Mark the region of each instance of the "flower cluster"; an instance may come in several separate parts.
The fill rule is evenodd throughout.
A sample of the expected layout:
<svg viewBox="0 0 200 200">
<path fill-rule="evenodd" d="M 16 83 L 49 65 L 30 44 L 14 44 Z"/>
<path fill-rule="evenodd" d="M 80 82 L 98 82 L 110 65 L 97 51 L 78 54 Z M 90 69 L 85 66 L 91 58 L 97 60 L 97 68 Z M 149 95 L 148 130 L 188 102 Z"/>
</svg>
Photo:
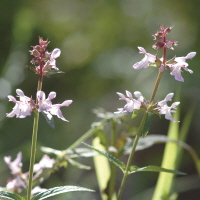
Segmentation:
<svg viewBox="0 0 200 200">
<path fill-rule="evenodd" d="M 134 92 L 134 96 L 137 98 L 135 100 L 132 95 L 129 91 L 126 91 L 126 95 L 125 95 L 121 93 L 116 93 L 119 95 L 120 99 L 120 100 L 124 100 L 126 101 L 126 105 L 122 108 L 118 108 L 118 111 L 114 113 L 116 113 L 131 112 L 131 113 L 135 111 L 135 110 L 139 110 L 142 108 L 147 109 L 149 106 L 149 102 L 145 100 L 146 99 L 142 96 L 141 92 L 137 91 Z M 170 106 L 167 105 L 167 102 L 172 100 L 172 98 L 174 95 L 175 94 L 171 93 L 167 95 L 164 100 L 160 101 L 157 103 L 151 106 L 151 112 L 161 115 L 165 115 L 165 118 L 174 122 L 179 122 L 175 120 L 174 120 L 171 113 L 174 113 L 176 108 L 180 103 L 181 102 L 175 102 Z"/>
<path fill-rule="evenodd" d="M 36 65 L 36 67 L 28 67 L 31 69 L 37 74 L 41 74 L 45 76 L 49 76 L 55 73 L 59 70 L 56 66 L 56 58 L 58 58 L 60 56 L 61 52 L 61 50 L 57 48 L 55 48 L 52 52 L 48 52 L 46 49 L 49 43 L 48 38 L 47 40 L 43 40 L 43 38 L 39 37 L 39 44 L 40 45 L 32 46 L 33 50 L 30 50 L 30 54 L 34 56 L 34 57 L 31 61 L 32 64 Z"/>
<path fill-rule="evenodd" d="M 140 69 L 149 67 L 151 64 L 159 67 L 162 72 L 164 68 L 165 69 L 169 69 L 171 72 L 170 74 L 178 81 L 184 82 L 184 80 L 181 74 L 181 69 L 185 69 L 183 70 L 190 72 L 188 73 L 192 73 L 194 72 L 186 67 L 188 67 L 188 63 L 185 61 L 188 59 L 192 59 L 196 54 L 196 52 L 191 52 L 184 57 L 176 57 L 166 62 L 165 67 L 162 63 L 162 58 L 160 59 L 156 57 L 156 56 L 146 52 L 146 50 L 142 47 L 138 47 L 139 51 L 139 53 L 144 54 L 145 57 L 140 61 L 134 64 L 133 67 L 135 69 Z"/>
<path fill-rule="evenodd" d="M 30 98 L 24 95 L 23 91 L 19 89 L 17 89 L 16 92 L 19 97 L 19 100 L 16 100 L 14 96 L 8 95 L 9 101 L 11 101 L 16 104 L 15 105 L 13 109 L 10 113 L 7 114 L 7 117 L 12 117 L 16 116 L 18 118 L 24 118 L 27 116 L 31 115 L 32 112 L 38 110 L 36 111 L 41 112 L 45 114 L 50 121 L 52 119 L 52 115 L 56 115 L 56 116 L 64 121 L 69 121 L 64 118 L 60 109 L 61 107 L 65 106 L 65 107 L 69 106 L 72 102 L 72 100 L 67 100 L 60 104 L 52 104 L 52 98 L 53 100 L 56 96 L 56 93 L 51 91 L 46 100 L 46 96 L 44 92 L 42 91 L 38 91 L 37 94 L 37 104 Z"/>
<path fill-rule="evenodd" d="M 163 26 L 160 26 L 160 30 L 155 34 L 154 33 L 153 38 L 158 41 L 151 47 L 157 50 L 163 49 L 163 54 L 162 58 L 158 58 L 157 56 L 146 52 L 146 50 L 142 47 L 138 47 L 139 53 L 144 55 L 144 58 L 140 61 L 134 64 L 133 67 L 135 69 L 139 69 L 146 68 L 150 66 L 158 67 L 159 69 L 158 80 L 157 78 L 156 86 L 158 86 L 161 77 L 164 70 L 170 70 L 170 75 L 174 76 L 175 80 L 179 81 L 184 82 L 184 80 L 181 74 L 183 68 L 187 72 L 192 73 L 194 72 L 188 68 L 188 63 L 185 61 L 188 59 L 192 59 L 196 54 L 196 52 L 189 52 L 186 56 L 182 57 L 175 57 L 169 60 L 166 59 L 167 49 L 174 49 L 173 46 L 177 46 L 178 42 L 169 40 L 166 39 L 166 35 L 171 31 L 173 27 L 164 28 Z M 146 101 L 139 91 L 133 93 L 136 98 L 135 100 L 129 91 L 126 91 L 126 96 L 120 93 L 116 93 L 120 96 L 120 100 L 125 100 L 126 104 L 123 108 L 119 108 L 117 113 L 129 112 L 133 112 L 142 108 L 153 113 L 161 115 L 165 115 L 165 118 L 174 122 L 179 122 L 172 118 L 172 113 L 174 113 L 176 108 L 181 102 L 175 102 L 170 106 L 167 105 L 167 102 L 172 100 L 172 98 L 174 95 L 173 93 L 169 93 L 165 98 L 165 99 L 154 104 L 153 102 L 157 88 L 155 86 L 151 101 Z"/>
<path fill-rule="evenodd" d="M 4 160 L 10 169 L 13 176 L 13 178 L 10 178 L 6 186 L 6 190 L 20 194 L 18 193 L 20 193 L 28 187 L 27 183 L 28 183 L 29 172 L 23 173 L 22 170 L 22 154 L 20 151 L 17 155 L 17 158 L 13 161 L 11 161 L 11 157 L 9 156 L 4 157 Z M 44 170 L 53 168 L 55 161 L 55 160 L 46 155 L 44 155 L 40 161 L 40 162 L 35 164 L 34 167 L 34 180 L 38 178 L 43 171 Z M 37 186 L 31 191 L 32 195 L 36 194 L 37 193 L 42 191 L 47 190 L 39 187 L 39 186 Z"/>
<path fill-rule="evenodd" d="M 157 56 L 146 52 L 146 50 L 142 47 L 138 47 L 139 51 L 139 53 L 144 55 L 144 58 L 140 61 L 134 64 L 133 67 L 135 69 L 139 69 L 146 68 L 152 65 L 155 66 L 159 67 L 160 72 L 165 70 L 165 68 L 169 70 L 171 75 L 178 81 L 184 82 L 184 80 L 181 74 L 182 69 L 189 72 L 189 73 L 193 73 L 193 71 L 189 69 L 188 68 L 188 63 L 185 61 L 188 59 L 192 59 L 196 54 L 196 52 L 192 52 L 188 53 L 185 57 L 175 57 L 165 62 L 163 58 L 160 58 L 160 60 Z M 173 46 L 177 46 L 177 41 L 171 41 L 166 39 L 166 35 L 171 31 L 173 27 L 165 28 L 162 26 L 160 26 L 160 31 L 159 31 L 154 35 L 153 35 L 155 40 L 159 40 L 152 47 L 155 49 L 159 49 L 163 48 L 172 49 L 173 51 Z"/>
</svg>

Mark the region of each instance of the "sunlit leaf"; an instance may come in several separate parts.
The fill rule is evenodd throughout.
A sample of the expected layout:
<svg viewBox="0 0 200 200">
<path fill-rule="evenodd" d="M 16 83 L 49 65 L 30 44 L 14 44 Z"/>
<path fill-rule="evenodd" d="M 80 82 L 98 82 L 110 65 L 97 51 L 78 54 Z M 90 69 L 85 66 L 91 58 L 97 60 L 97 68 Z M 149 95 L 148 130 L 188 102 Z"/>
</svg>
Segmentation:
<svg viewBox="0 0 200 200">
<path fill-rule="evenodd" d="M 76 186 L 64 186 L 60 187 L 57 187 L 49 189 L 43 192 L 37 194 L 33 197 L 32 198 L 31 200 L 42 200 L 47 198 L 53 196 L 64 193 L 76 191 L 83 191 L 94 192 L 94 191 L 89 189 Z"/>
<path fill-rule="evenodd" d="M 0 199 L 3 198 L 13 200 L 26 200 L 21 196 L 13 193 L 2 191 L 0 191 Z"/>
<path fill-rule="evenodd" d="M 132 173 L 145 171 L 156 172 L 163 172 L 172 173 L 180 175 L 185 175 L 187 174 L 176 170 L 174 170 L 168 169 L 157 166 L 148 166 L 140 168 L 139 168 L 136 166 L 131 166 L 129 171 L 130 175 Z"/>
<path fill-rule="evenodd" d="M 74 160 L 69 158 L 70 159 L 66 159 L 70 162 L 69 163 L 76 167 L 82 169 L 89 170 L 92 168 L 89 166 L 87 166 L 80 163 Z"/>
<path fill-rule="evenodd" d="M 124 172 L 124 171 L 126 167 L 126 165 L 122 162 L 116 158 L 106 152 L 101 151 L 87 144 L 83 143 L 84 144 L 95 151 L 104 156 L 107 158 L 118 167 Z"/>
</svg>

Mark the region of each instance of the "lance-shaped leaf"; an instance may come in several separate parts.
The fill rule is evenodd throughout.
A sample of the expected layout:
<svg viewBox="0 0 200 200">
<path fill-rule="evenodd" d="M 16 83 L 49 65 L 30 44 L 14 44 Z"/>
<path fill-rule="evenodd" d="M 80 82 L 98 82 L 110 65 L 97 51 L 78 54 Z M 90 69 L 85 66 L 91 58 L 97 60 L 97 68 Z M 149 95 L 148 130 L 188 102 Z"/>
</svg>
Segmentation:
<svg viewBox="0 0 200 200">
<path fill-rule="evenodd" d="M 144 138 L 148 133 L 150 127 L 153 119 L 153 115 L 155 115 L 151 112 L 147 112 L 147 117 L 146 117 L 142 131 L 142 133 L 141 133 Z"/>
<path fill-rule="evenodd" d="M 140 168 L 136 166 L 131 166 L 129 171 L 129 175 L 130 174 L 137 172 L 147 171 L 154 172 L 164 172 L 176 174 L 181 175 L 185 175 L 187 174 L 176 170 L 174 170 L 168 169 L 157 166 L 155 166 L 151 165 L 153 166 L 148 166 Z"/>
<path fill-rule="evenodd" d="M 92 168 L 89 166 L 87 166 L 80 163 L 72 159 L 68 158 L 67 161 L 68 159 L 69 163 L 76 167 L 82 169 L 89 170 Z"/>
<path fill-rule="evenodd" d="M 13 193 L 2 191 L 0 191 L 0 199 L 3 198 L 13 200 L 26 200 L 21 196 Z"/>
<path fill-rule="evenodd" d="M 33 198 L 32 196 L 31 200 L 42 200 L 47 198 L 53 196 L 64 193 L 76 191 L 83 191 L 94 192 L 94 190 L 91 190 L 89 189 L 76 186 L 63 186 L 61 187 L 55 187 L 47 190 L 43 192 L 36 194 Z"/>
<path fill-rule="evenodd" d="M 118 167 L 124 172 L 125 168 L 126 170 L 126 165 L 122 162 L 116 158 L 106 152 L 101 151 L 85 143 L 82 144 L 84 144 L 95 151 L 109 159 L 109 161 L 110 161 Z"/>
</svg>

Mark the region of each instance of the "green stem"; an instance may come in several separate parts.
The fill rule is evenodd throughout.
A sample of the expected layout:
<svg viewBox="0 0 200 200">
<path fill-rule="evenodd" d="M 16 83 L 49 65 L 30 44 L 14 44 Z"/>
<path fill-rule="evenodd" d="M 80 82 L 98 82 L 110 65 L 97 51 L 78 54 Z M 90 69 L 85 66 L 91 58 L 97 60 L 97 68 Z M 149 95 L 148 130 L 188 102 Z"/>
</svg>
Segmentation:
<svg viewBox="0 0 200 200">
<path fill-rule="evenodd" d="M 97 130 L 110 120 L 111 119 L 105 119 L 101 121 L 100 121 L 98 125 L 90 129 L 83 135 L 77 140 L 69 147 L 68 148 L 67 150 L 76 148 L 78 146 L 85 140 L 88 138 Z"/>
<path fill-rule="evenodd" d="M 130 154 L 128 160 L 124 174 L 121 184 L 118 194 L 118 196 L 117 200 L 120 200 L 122 195 L 123 190 L 126 182 L 129 170 L 132 160 L 133 157 L 135 152 L 136 148 L 137 145 L 143 129 L 144 125 L 145 122 L 148 115 L 148 114 L 146 111 L 145 113 L 142 120 L 140 125 L 139 128 L 139 129 L 133 143 L 132 149 Z"/>
<path fill-rule="evenodd" d="M 37 138 L 38 126 L 39 116 L 39 112 L 37 111 L 35 111 L 34 119 L 33 130 L 32 139 L 31 154 L 30 161 L 29 176 L 28 189 L 27 196 L 27 200 L 30 200 L 31 198 L 32 183 L 33 177 L 33 172 L 35 160 L 36 148 Z"/>
<path fill-rule="evenodd" d="M 108 198 L 110 200 L 114 199 L 113 198 L 114 192 L 115 192 L 116 180 L 116 169 L 117 169 L 115 164 L 111 163 L 110 164 L 110 169 L 111 167 L 110 173 L 111 171 L 110 176 L 109 183 Z M 116 121 L 113 120 L 112 123 L 112 133 L 111 142 L 111 146 L 116 147 L 116 139 L 117 141 L 116 135 L 116 131 L 117 125 Z M 116 156 L 115 154 L 117 154 L 113 152 L 111 155 Z"/>
<path fill-rule="evenodd" d="M 150 107 L 153 102 L 157 91 L 162 75 L 164 73 L 159 71 L 156 82 L 154 88 L 150 101 L 150 105 L 149 103 Z"/>
</svg>

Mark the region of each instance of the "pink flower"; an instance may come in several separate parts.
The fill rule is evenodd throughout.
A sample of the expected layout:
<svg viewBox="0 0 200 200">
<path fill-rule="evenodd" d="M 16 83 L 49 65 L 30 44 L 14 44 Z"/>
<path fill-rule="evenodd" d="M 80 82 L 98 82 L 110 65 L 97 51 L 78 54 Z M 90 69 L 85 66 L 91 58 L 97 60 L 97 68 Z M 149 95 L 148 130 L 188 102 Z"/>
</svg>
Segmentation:
<svg viewBox="0 0 200 200">
<path fill-rule="evenodd" d="M 140 49 L 139 53 L 146 55 L 145 56 L 142 60 L 134 64 L 133 67 L 135 69 L 147 68 L 149 65 L 149 63 L 155 63 L 156 58 L 157 57 L 151 54 L 146 52 L 146 50 L 142 47 L 138 47 L 139 51 Z"/>
<path fill-rule="evenodd" d="M 51 54 L 50 59 L 50 64 L 52 67 L 53 68 L 56 70 L 60 70 L 56 67 L 56 58 L 58 58 L 60 56 L 61 52 L 61 50 L 57 48 L 55 48 Z"/>
<path fill-rule="evenodd" d="M 39 112 L 43 112 L 48 118 L 50 121 L 52 117 L 52 115 L 58 115 L 56 116 L 64 121 L 69 121 L 64 118 L 60 109 L 61 107 L 65 106 L 65 107 L 69 106 L 72 102 L 72 100 L 67 100 L 65 101 L 61 104 L 55 104 L 53 105 L 51 101 L 53 99 L 56 97 L 56 93 L 55 92 L 51 92 L 46 100 L 45 93 L 43 91 L 39 91 L 37 92 L 38 106 L 39 106 L 38 110 Z"/>
<path fill-rule="evenodd" d="M 174 122 L 180 122 L 176 120 L 175 121 L 172 117 L 172 114 L 170 113 L 175 113 L 176 111 L 175 112 L 176 107 L 181 103 L 179 102 L 175 102 L 170 106 L 167 105 L 167 102 L 172 100 L 172 98 L 174 95 L 173 93 L 169 93 L 165 98 L 165 99 L 159 102 L 158 103 L 158 108 L 154 109 L 157 110 L 158 110 L 160 115 L 164 114 L 166 119 L 167 119 Z"/>
<path fill-rule="evenodd" d="M 6 184 L 6 188 L 7 190 L 19 193 L 21 193 L 23 189 L 25 189 L 27 187 L 23 180 L 22 180 L 20 176 L 17 176 L 13 179 L 8 181 L 7 186 Z"/>
<path fill-rule="evenodd" d="M 11 156 L 5 156 L 4 159 L 5 163 L 7 164 L 11 171 L 11 173 L 15 175 L 21 173 L 22 161 L 21 163 L 22 159 L 22 154 L 20 151 L 17 155 L 17 157 L 12 163 L 11 160 Z"/>
<path fill-rule="evenodd" d="M 20 101 L 17 101 L 14 96 L 8 95 L 9 101 L 11 101 L 16 104 L 15 105 L 12 111 L 8 114 L 7 113 L 7 117 L 14 117 L 16 115 L 17 118 L 25 118 L 27 116 L 31 115 L 32 109 L 32 105 L 31 107 L 30 101 L 31 99 L 29 97 L 25 96 L 22 90 L 18 89 L 17 88 L 16 93 L 19 95 Z"/>
<path fill-rule="evenodd" d="M 44 155 L 40 161 L 40 162 L 34 165 L 34 172 L 37 172 L 42 169 L 48 168 L 52 168 L 54 163 L 55 163 L 55 160 L 50 158 L 48 155 Z"/>
<path fill-rule="evenodd" d="M 196 54 L 196 52 L 191 52 L 184 57 L 176 57 L 175 60 L 176 63 L 174 64 L 168 65 L 172 71 L 170 74 L 175 77 L 175 79 L 179 81 L 184 82 L 184 80 L 181 74 L 181 69 L 183 68 L 184 70 L 190 72 L 188 73 L 192 73 L 194 72 L 186 67 L 188 67 L 188 63 L 185 61 L 188 59 L 192 59 Z"/>
<path fill-rule="evenodd" d="M 132 94 L 128 91 L 126 91 L 126 97 L 125 95 L 121 93 L 116 93 L 120 96 L 120 100 L 125 100 L 127 102 L 125 106 L 122 108 L 118 108 L 118 111 L 114 113 L 129 112 L 134 112 L 134 110 L 139 110 L 141 106 L 141 102 L 143 102 L 144 98 L 140 92 L 138 91 L 134 92 L 134 96 L 138 97 L 137 98 L 137 100 L 135 99 L 133 99 Z"/>
</svg>

